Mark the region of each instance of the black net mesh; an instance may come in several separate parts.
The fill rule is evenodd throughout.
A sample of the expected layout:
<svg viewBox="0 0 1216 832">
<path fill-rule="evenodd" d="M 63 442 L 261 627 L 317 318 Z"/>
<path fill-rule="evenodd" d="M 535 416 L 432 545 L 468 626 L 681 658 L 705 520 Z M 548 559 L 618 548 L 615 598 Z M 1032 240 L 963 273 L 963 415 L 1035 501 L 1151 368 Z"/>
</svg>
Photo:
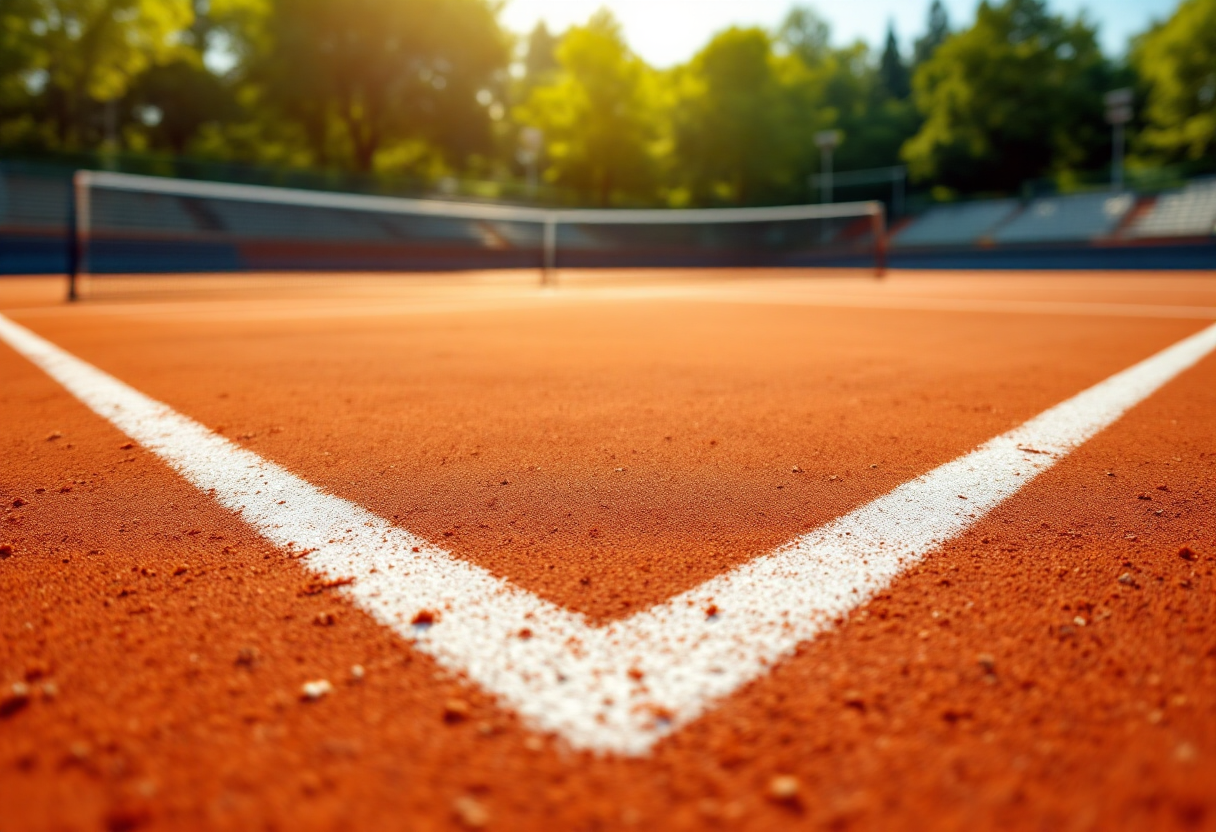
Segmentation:
<svg viewBox="0 0 1216 832">
<path fill-rule="evenodd" d="M 731 212 L 564 211 L 549 214 L 540 209 L 449 204 L 148 179 L 114 174 L 89 174 L 77 195 L 82 202 L 79 271 L 90 276 L 87 294 L 98 295 L 115 286 L 128 293 L 142 284 L 113 276 L 261 273 L 437 272 L 459 270 L 574 268 L 875 266 L 877 249 L 872 204 L 832 207 L 841 215 L 826 218 L 778 217 L 745 209 Z M 774 209 L 795 214 L 817 209 Z"/>
<path fill-rule="evenodd" d="M 250 271 L 392 271 L 540 267 L 543 226 L 536 222 L 462 218 L 405 213 L 118 190 L 94 187 L 90 195 L 90 234 L 87 269 L 95 275 L 124 273 Z"/>
<path fill-rule="evenodd" d="M 613 223 L 564 222 L 557 227 L 556 265 L 569 268 L 598 267 L 644 268 L 649 267 L 774 267 L 863 266 L 874 263 L 874 237 L 871 217 L 865 215 L 818 219 L 786 219 L 767 221 L 714 221 Z"/>
</svg>

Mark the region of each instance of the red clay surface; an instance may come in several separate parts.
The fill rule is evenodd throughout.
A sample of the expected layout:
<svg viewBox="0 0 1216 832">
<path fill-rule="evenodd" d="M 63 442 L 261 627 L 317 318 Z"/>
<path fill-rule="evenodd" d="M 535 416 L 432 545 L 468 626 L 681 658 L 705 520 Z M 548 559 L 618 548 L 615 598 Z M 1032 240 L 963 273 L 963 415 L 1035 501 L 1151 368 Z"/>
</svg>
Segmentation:
<svg viewBox="0 0 1216 832">
<path fill-rule="evenodd" d="M 0 691 L 24 681 L 31 695 L 0 704 L 0 829 L 193 828 L 358 829 L 1216 828 L 1216 539 L 1211 488 L 1216 472 L 1216 358 L 1205 359 L 825 636 L 639 760 L 596 758 L 525 730 L 512 717 L 332 593 L 301 595 L 306 572 L 92 413 L 24 359 L 0 347 L 1 540 L 13 553 L 0 561 Z M 604 622 L 648 607 L 848 511 L 1211 323 L 1204 318 L 835 308 L 828 297 L 1022 300 L 1216 307 L 1212 275 L 897 275 L 888 280 L 700 277 L 627 281 L 582 278 L 551 296 L 509 279 L 293 281 L 279 294 L 172 296 L 61 307 L 50 281 L 0 282 L 0 310 L 75 354 L 329 491 L 356 502 L 545 597 Z M 300 702 L 301 683 L 326 677 L 337 690 L 320 702 Z"/>
</svg>

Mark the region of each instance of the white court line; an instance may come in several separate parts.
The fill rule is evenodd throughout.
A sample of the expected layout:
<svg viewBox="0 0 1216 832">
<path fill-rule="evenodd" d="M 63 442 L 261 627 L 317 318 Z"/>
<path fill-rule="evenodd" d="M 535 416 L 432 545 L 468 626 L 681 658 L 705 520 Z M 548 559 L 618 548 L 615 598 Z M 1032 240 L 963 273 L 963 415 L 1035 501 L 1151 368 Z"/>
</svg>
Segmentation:
<svg viewBox="0 0 1216 832">
<path fill-rule="evenodd" d="M 816 307 L 928 311 L 1071 316 L 1123 317 L 1216 320 L 1216 307 L 1208 306 L 1072 301 L 1047 301 L 1004 299 L 978 299 L 887 295 L 879 296 L 836 294 L 800 295 L 786 291 L 763 292 L 745 289 L 721 291 L 689 298 L 710 302 L 811 306 Z"/>
<path fill-rule="evenodd" d="M 714 702 L 768 671 L 773 664 L 891 583 L 899 574 L 963 532 L 1038 475 L 1216 348 L 1215 324 L 1096 385 L 972 451 L 771 552 L 646 611 L 600 627 L 447 552 L 355 504 L 329 494 L 0 316 L 0 338 L 49 374 L 75 396 L 280 547 L 314 550 L 300 561 L 326 579 L 351 578 L 350 599 L 451 670 L 463 673 L 537 728 L 562 735 L 575 747 L 631 755 L 645 754 L 658 739 L 705 712 Z M 420 611 L 438 611 L 438 621 L 425 629 L 411 623 Z"/>
<path fill-rule="evenodd" d="M 1111 317 L 1216 320 L 1216 306 L 1073 301 L 1046 301 L 1007 299 L 979 299 L 893 295 L 830 293 L 813 294 L 767 287 L 727 286 L 710 288 L 669 286 L 665 287 L 561 287 L 541 293 L 531 288 L 513 291 L 496 288 L 480 297 L 459 299 L 436 294 L 408 298 L 392 297 L 372 303 L 355 299 L 328 300 L 324 305 L 307 298 L 225 300 L 191 299 L 178 302 L 104 304 L 82 308 L 61 305 L 10 310 L 23 319 L 80 315 L 135 317 L 197 321 L 280 321 L 388 317 L 548 307 L 556 303 L 583 304 L 610 302 L 690 301 L 712 303 L 862 309 L 1095 317 Z"/>
</svg>

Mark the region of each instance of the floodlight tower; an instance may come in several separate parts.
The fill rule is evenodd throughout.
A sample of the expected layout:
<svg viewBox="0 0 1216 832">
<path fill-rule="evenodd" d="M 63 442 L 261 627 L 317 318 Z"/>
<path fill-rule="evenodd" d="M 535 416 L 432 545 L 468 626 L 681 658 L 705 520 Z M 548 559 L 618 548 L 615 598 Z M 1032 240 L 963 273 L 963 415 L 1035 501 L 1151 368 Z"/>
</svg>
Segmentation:
<svg viewBox="0 0 1216 832">
<path fill-rule="evenodd" d="M 1111 185 L 1112 190 L 1117 192 L 1123 190 L 1124 173 L 1125 125 L 1132 120 L 1133 112 L 1133 90 L 1129 88 L 1121 88 L 1105 93 L 1106 122 L 1111 125 L 1114 133 L 1113 138 Z"/>
<path fill-rule="evenodd" d="M 841 141 L 841 133 L 837 130 L 825 130 L 816 133 L 814 137 L 815 144 L 819 147 L 821 154 L 821 203 L 831 203 L 833 198 L 832 168 L 833 152 L 839 145 Z"/>
</svg>

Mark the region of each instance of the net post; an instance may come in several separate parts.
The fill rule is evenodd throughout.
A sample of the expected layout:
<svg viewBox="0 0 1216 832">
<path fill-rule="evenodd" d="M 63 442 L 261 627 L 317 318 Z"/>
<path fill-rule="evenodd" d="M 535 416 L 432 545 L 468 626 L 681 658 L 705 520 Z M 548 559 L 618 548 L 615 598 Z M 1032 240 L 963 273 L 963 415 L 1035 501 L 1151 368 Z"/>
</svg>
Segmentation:
<svg viewBox="0 0 1216 832">
<path fill-rule="evenodd" d="M 556 212 L 547 212 L 544 219 L 543 232 L 543 260 L 541 278 L 542 287 L 553 286 L 556 282 L 556 230 L 558 218 Z"/>
<path fill-rule="evenodd" d="M 81 277 L 87 276 L 91 218 L 90 205 L 90 177 L 88 171 L 79 170 L 74 173 L 72 183 L 72 196 L 70 204 L 70 222 L 68 248 L 68 286 L 67 301 L 72 302 L 79 300 L 79 284 Z"/>
<path fill-rule="evenodd" d="M 887 249 L 888 245 L 885 212 L 885 208 L 882 203 L 878 203 L 871 215 L 874 241 L 875 267 L 875 277 L 879 279 L 885 277 L 887 266 Z"/>
</svg>

